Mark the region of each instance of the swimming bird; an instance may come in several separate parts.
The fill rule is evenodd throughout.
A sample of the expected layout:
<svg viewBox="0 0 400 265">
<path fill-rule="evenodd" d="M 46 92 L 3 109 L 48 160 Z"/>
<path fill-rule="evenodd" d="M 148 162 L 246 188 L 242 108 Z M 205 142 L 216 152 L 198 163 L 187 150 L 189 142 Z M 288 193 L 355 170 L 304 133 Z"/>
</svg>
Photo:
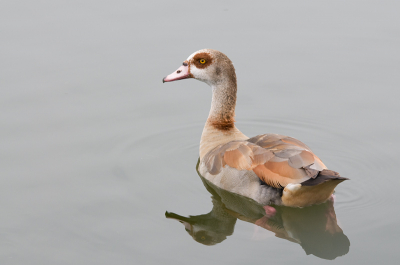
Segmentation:
<svg viewBox="0 0 400 265">
<path fill-rule="evenodd" d="M 285 206 L 302 207 L 314 204 L 323 203 L 331 197 L 336 186 L 347 178 L 342 177 L 336 172 L 328 169 L 322 161 L 311 150 L 307 145 L 294 138 L 277 134 L 262 134 L 250 138 L 243 134 L 235 125 L 235 112 L 237 92 L 237 80 L 234 66 L 229 58 L 221 52 L 211 49 L 203 49 L 191 54 L 175 72 L 163 78 L 163 82 L 168 82 L 190 78 L 194 78 L 207 84 L 212 87 L 212 99 L 211 108 L 201 136 L 199 152 L 200 162 L 198 169 L 199 173 L 210 182 L 221 188 L 250 198 L 261 204 L 280 204 Z"/>
</svg>

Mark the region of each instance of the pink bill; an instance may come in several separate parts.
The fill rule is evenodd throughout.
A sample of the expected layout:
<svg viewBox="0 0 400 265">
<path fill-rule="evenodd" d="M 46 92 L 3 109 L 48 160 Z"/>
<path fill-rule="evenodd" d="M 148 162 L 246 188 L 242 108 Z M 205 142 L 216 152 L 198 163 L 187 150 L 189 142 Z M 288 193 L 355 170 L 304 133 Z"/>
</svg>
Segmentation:
<svg viewBox="0 0 400 265">
<path fill-rule="evenodd" d="M 189 70 L 189 66 L 186 64 L 183 65 L 177 69 L 178 70 L 174 72 L 164 78 L 163 79 L 163 83 L 165 82 L 169 82 L 177 80 L 189 78 L 190 76 Z"/>
</svg>

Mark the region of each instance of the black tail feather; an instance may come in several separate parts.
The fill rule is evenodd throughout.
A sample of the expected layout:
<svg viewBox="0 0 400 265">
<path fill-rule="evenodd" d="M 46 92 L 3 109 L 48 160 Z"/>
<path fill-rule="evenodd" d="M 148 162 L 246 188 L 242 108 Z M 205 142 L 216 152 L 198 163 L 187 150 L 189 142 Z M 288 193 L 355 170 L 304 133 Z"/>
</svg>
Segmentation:
<svg viewBox="0 0 400 265">
<path fill-rule="evenodd" d="M 317 176 L 315 178 L 311 178 L 301 183 L 302 186 L 314 186 L 330 180 L 342 180 L 340 181 L 348 180 L 348 178 L 341 177 L 337 172 L 331 170 L 325 169 L 323 169 L 323 170 L 319 172 Z"/>
</svg>

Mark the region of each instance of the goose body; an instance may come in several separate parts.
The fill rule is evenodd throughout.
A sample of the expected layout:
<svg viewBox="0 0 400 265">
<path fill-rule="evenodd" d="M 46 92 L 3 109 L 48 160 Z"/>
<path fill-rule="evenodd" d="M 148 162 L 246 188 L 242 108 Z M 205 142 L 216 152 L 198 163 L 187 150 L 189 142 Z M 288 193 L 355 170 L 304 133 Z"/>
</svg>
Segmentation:
<svg viewBox="0 0 400 265">
<path fill-rule="evenodd" d="M 342 177 L 336 172 L 329 170 L 307 145 L 296 139 L 286 136 L 275 134 L 263 134 L 250 138 L 243 134 L 235 125 L 235 111 L 237 86 L 235 70 L 231 61 L 226 55 L 218 51 L 210 49 L 205 49 L 192 53 L 178 70 L 164 78 L 162 82 L 169 82 L 189 78 L 194 78 L 204 82 L 211 86 L 213 94 L 210 112 L 202 133 L 200 144 L 200 158 L 199 171 L 202 176 L 220 188 L 248 197 L 262 204 L 270 203 L 301 207 L 309 205 L 321 203 L 329 199 L 337 185 L 346 179 Z"/>
</svg>

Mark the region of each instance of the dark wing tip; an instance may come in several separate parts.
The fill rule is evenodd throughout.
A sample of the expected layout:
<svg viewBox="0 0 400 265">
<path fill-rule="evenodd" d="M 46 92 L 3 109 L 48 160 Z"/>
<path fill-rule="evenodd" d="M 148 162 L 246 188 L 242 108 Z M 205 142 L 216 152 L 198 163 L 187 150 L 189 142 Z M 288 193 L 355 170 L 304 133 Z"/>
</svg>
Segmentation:
<svg viewBox="0 0 400 265">
<path fill-rule="evenodd" d="M 325 169 L 323 169 L 323 170 L 319 172 L 317 176 L 315 178 L 311 178 L 301 183 L 302 186 L 314 186 L 330 180 L 338 180 L 341 182 L 345 180 L 349 180 L 347 179 L 349 178 L 341 177 L 339 173 L 331 170 Z"/>
</svg>

